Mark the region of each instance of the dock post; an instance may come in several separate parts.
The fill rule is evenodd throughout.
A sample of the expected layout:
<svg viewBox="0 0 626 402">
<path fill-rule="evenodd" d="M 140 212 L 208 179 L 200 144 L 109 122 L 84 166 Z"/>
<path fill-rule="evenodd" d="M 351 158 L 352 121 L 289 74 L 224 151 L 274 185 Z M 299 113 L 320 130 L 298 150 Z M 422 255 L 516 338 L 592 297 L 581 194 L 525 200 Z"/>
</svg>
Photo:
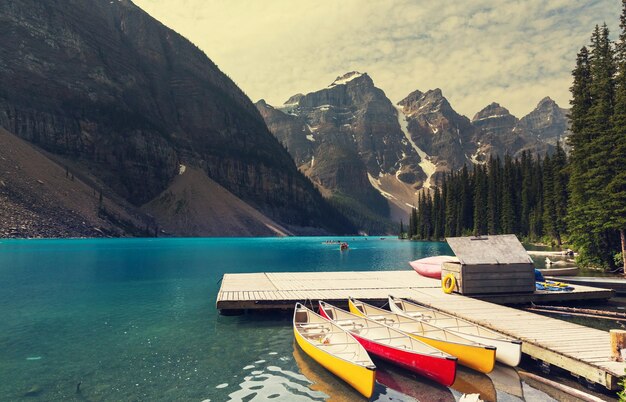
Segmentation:
<svg viewBox="0 0 626 402">
<path fill-rule="evenodd" d="M 610 330 L 611 354 L 611 359 L 619 362 L 623 361 L 626 354 L 626 330 L 616 329 Z"/>
</svg>

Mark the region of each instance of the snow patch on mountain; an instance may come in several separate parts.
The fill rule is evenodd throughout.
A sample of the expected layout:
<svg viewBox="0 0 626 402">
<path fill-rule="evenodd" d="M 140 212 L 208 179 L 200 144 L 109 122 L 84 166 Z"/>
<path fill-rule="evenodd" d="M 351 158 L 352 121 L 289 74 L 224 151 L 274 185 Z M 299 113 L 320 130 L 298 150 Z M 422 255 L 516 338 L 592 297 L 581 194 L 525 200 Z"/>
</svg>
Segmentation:
<svg viewBox="0 0 626 402">
<path fill-rule="evenodd" d="M 395 106 L 397 111 L 397 115 L 398 121 L 403 132 L 406 138 L 413 148 L 418 154 L 421 160 L 419 165 L 427 176 L 427 178 L 424 183 L 424 188 L 431 188 L 431 176 L 435 173 L 436 169 L 436 165 L 432 163 L 429 156 L 420 148 L 415 143 L 412 139 L 410 134 L 408 130 L 408 122 L 401 106 Z"/>
<path fill-rule="evenodd" d="M 484 120 L 501 118 L 504 117 L 510 116 L 511 115 L 501 114 L 495 114 L 497 115 L 493 115 L 480 118 L 472 120 L 472 122 L 484 121 Z"/>
<path fill-rule="evenodd" d="M 354 71 L 346 74 L 340 77 L 338 77 L 330 84 L 328 88 L 331 88 L 338 85 L 343 85 L 351 81 L 364 75 L 364 74 Z"/>
<path fill-rule="evenodd" d="M 396 198 L 395 196 L 389 193 L 384 191 L 381 187 L 381 183 L 380 179 L 378 179 L 374 178 L 368 171 L 368 178 L 370 182 L 371 185 L 384 197 L 390 200 L 395 200 Z M 382 172 L 381 175 L 382 177 Z"/>
</svg>

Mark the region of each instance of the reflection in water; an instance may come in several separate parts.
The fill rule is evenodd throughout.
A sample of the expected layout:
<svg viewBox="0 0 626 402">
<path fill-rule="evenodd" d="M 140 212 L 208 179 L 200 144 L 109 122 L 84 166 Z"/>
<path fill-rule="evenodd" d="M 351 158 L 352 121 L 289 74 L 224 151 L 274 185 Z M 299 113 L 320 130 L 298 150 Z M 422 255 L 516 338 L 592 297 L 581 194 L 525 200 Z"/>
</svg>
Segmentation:
<svg viewBox="0 0 626 402">
<path fill-rule="evenodd" d="M 301 401 L 322 401 L 326 400 L 326 395 L 313 389 L 310 385 L 310 381 L 303 375 L 282 369 L 276 366 L 264 366 L 264 360 L 260 366 L 257 361 L 255 366 L 249 365 L 257 369 L 245 376 L 239 385 L 240 389 L 231 393 L 228 395 L 231 401 L 270 401 L 274 399 L 279 400 L 287 400 L 296 402 Z M 242 371 L 246 370 L 244 366 Z"/>
<path fill-rule="evenodd" d="M 453 402 L 456 400 L 449 389 L 439 384 L 424 378 L 418 377 L 408 371 L 377 359 L 376 361 L 377 369 L 377 381 L 388 388 L 409 396 L 421 402 Z"/>
<path fill-rule="evenodd" d="M 349 385 L 341 380 L 325 369 L 302 351 L 294 340 L 293 345 L 293 356 L 298 367 L 303 375 L 311 382 L 310 389 L 318 392 L 322 392 L 329 396 L 328 401 L 339 402 L 347 402 L 359 400 L 366 400 L 363 396 L 357 392 Z"/>
<path fill-rule="evenodd" d="M 326 394 L 329 402 L 342 402 L 365 401 L 367 400 L 349 385 L 328 371 L 303 352 L 294 340 L 293 345 L 293 357 L 301 373 L 311 381 L 310 388 L 313 391 Z M 376 362 L 377 370 L 377 381 L 373 395 L 370 401 L 375 402 L 410 402 L 415 400 L 396 388 L 387 387 L 386 384 L 379 382 L 380 367 L 378 362 Z M 420 400 L 423 402 L 428 400 Z"/>
<path fill-rule="evenodd" d="M 504 392 L 511 395 L 524 399 L 523 387 L 518 372 L 512 367 L 496 364 L 493 371 L 491 373 L 487 374 L 492 381 L 497 391 Z"/>
<path fill-rule="evenodd" d="M 455 381 L 451 388 L 459 392 L 466 394 L 480 394 L 480 399 L 486 402 L 495 402 L 497 399 L 497 395 L 496 390 L 492 381 L 487 375 L 464 367 L 459 365 L 457 368 L 457 373 Z"/>
</svg>

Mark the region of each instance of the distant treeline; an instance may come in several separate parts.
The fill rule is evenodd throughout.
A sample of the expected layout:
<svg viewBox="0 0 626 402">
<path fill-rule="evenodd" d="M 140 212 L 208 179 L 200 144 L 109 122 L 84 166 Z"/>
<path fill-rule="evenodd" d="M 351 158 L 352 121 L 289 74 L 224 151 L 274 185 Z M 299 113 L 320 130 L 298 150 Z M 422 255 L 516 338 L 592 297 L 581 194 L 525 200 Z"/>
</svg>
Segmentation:
<svg viewBox="0 0 626 402">
<path fill-rule="evenodd" d="M 401 230 L 409 238 L 421 240 L 439 240 L 445 237 L 512 233 L 535 242 L 548 236 L 560 245 L 566 229 L 566 220 L 568 192 L 567 157 L 559 144 L 553 156 L 547 155 L 542 159 L 533 158 L 528 152 L 523 152 L 520 158 L 513 159 L 507 155 L 503 161 L 498 157 L 489 159 L 488 163 L 481 165 L 475 165 L 471 171 L 466 166 L 458 172 L 449 173 L 445 176 L 440 186 L 429 193 L 422 193 L 418 198 L 417 207 L 413 208 L 407 228 L 401 222 Z"/>
</svg>

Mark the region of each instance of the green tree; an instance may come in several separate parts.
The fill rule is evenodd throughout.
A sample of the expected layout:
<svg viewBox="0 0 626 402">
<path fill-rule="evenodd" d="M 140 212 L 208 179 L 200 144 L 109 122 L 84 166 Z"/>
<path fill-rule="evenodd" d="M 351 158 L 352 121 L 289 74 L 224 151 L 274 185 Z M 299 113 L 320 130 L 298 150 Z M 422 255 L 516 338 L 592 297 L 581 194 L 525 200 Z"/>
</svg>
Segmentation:
<svg viewBox="0 0 626 402">
<path fill-rule="evenodd" d="M 611 177 L 606 188 L 608 201 L 608 210 L 609 216 L 607 224 L 608 229 L 618 231 L 620 238 L 623 271 L 626 276 L 626 170 L 623 165 L 626 158 L 626 0 L 622 0 L 622 13 L 620 17 L 620 35 L 615 47 L 615 56 L 617 71 L 615 79 L 615 100 L 612 122 L 611 142 L 613 146 L 610 151 L 608 160 L 606 161 Z"/>
<path fill-rule="evenodd" d="M 543 171 L 543 216 L 544 230 L 552 239 L 556 239 L 558 235 L 558 231 L 556 221 L 556 208 L 554 196 L 553 162 L 549 155 L 546 155 L 544 160 Z"/>
<path fill-rule="evenodd" d="M 499 157 L 494 158 L 491 156 L 489 160 L 488 181 L 488 193 L 487 197 L 488 213 L 488 230 L 489 234 L 500 234 L 500 188 L 499 184 L 500 182 L 499 175 L 500 177 L 501 163 Z"/>
<path fill-rule="evenodd" d="M 501 225 L 502 230 L 504 234 L 515 233 L 516 228 L 515 219 L 514 179 L 513 165 L 511 157 L 507 154 L 505 158 L 503 174 L 501 178 L 502 200 Z"/>
<path fill-rule="evenodd" d="M 567 188 L 568 179 L 566 165 L 567 167 L 567 157 L 565 152 L 558 142 L 552 160 L 552 177 L 553 183 L 552 187 L 553 191 L 553 198 L 555 218 L 553 225 L 553 230 L 555 234 L 555 238 L 559 247 L 562 243 L 562 235 L 566 233 L 567 229 L 567 201 L 568 197 Z"/>
<path fill-rule="evenodd" d="M 473 225 L 473 235 L 483 235 L 487 234 L 487 178 L 486 167 L 479 165 L 474 165 L 474 203 L 473 201 L 474 208 L 473 216 L 474 220 Z"/>
</svg>

